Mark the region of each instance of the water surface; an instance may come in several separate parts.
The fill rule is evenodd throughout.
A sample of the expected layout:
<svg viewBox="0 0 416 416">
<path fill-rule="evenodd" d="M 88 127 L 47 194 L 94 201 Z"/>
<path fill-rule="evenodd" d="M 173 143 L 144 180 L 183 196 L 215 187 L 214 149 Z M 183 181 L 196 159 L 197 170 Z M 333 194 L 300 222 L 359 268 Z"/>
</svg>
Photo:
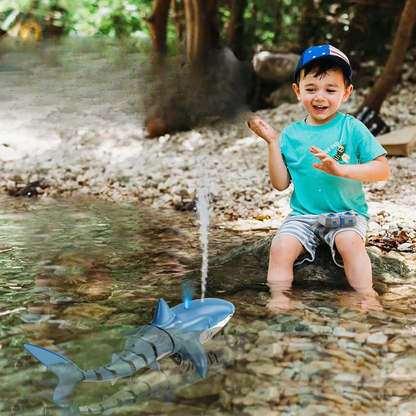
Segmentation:
<svg viewBox="0 0 416 416">
<path fill-rule="evenodd" d="M 162 297 L 172 306 L 181 302 L 180 293 L 181 278 L 189 269 L 200 269 L 201 257 L 196 214 L 171 211 L 157 211 L 134 204 L 125 205 L 81 200 L 60 200 L 47 202 L 3 197 L 0 201 L 0 408 L 1 415 L 72 415 L 108 396 L 116 395 L 130 384 L 145 379 L 142 370 L 116 383 L 80 383 L 65 402 L 57 404 L 51 399 L 57 378 L 28 354 L 21 345 L 28 342 L 56 351 L 86 370 L 110 363 L 111 354 L 123 351 L 126 339 L 122 336 L 135 327 L 147 324 L 152 319 L 158 298 Z M 302 415 L 336 414 L 367 415 L 412 415 L 415 408 L 416 372 L 416 288 L 411 285 L 394 286 L 379 299 L 385 308 L 383 312 L 367 312 L 359 309 L 351 292 L 321 288 L 306 288 L 293 293 L 297 309 L 290 313 L 271 314 L 266 308 L 268 293 L 249 290 L 228 296 L 217 295 L 236 304 L 236 313 L 218 337 L 231 336 L 243 343 L 245 351 L 237 353 L 232 348 L 224 370 L 212 373 L 206 380 L 192 379 L 193 385 L 177 390 L 169 397 L 143 401 L 120 407 L 113 412 L 118 415 Z M 261 237 L 251 234 L 240 234 L 213 228 L 210 234 L 210 256 L 222 253 L 231 248 Z M 176 364 L 167 358 L 165 368 Z"/>
</svg>

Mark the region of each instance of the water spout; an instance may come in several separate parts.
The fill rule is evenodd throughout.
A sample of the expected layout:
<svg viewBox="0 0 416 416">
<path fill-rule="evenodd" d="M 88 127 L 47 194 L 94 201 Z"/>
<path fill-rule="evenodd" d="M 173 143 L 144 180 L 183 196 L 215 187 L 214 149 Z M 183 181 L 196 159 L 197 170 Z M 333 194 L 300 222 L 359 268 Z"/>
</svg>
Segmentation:
<svg viewBox="0 0 416 416">
<path fill-rule="evenodd" d="M 206 157 L 201 162 L 201 175 L 198 182 L 197 195 L 197 207 L 200 236 L 200 241 L 202 253 L 201 282 L 201 301 L 204 302 L 208 269 L 208 240 L 209 218 L 210 189 L 208 172 L 206 166 Z"/>
</svg>

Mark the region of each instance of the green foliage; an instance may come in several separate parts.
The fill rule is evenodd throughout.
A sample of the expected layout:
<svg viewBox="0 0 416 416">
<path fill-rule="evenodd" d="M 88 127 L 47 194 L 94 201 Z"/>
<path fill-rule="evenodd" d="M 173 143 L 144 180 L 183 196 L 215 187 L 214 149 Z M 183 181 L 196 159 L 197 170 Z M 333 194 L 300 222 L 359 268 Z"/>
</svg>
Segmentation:
<svg viewBox="0 0 416 416">
<path fill-rule="evenodd" d="M 68 11 L 72 24 L 71 30 L 81 36 L 90 36 L 99 33 L 113 37 L 123 38 L 132 34 L 138 36 L 149 35 L 149 31 L 143 19 L 150 16 L 153 2 L 150 0 L 99 0 L 92 2 L 85 0 L 61 0 L 60 5 Z"/>
<path fill-rule="evenodd" d="M 90 36 L 101 34 L 120 38 L 132 35 L 143 37 L 150 34 L 147 26 L 143 19 L 150 16 L 153 0 L 97 0 L 92 2 L 87 0 L 40 0 L 33 6 L 32 0 L 2 0 L 0 7 L 0 22 L 5 20 L 11 10 L 16 10 L 26 14 L 30 12 L 44 28 L 48 19 L 52 18 L 54 26 L 65 27 L 64 34 L 75 34 L 81 36 Z"/>
<path fill-rule="evenodd" d="M 387 52 L 386 46 L 390 43 L 395 31 L 404 0 L 400 0 L 388 8 L 328 0 L 247 0 L 243 16 L 244 22 L 244 39 L 245 49 L 249 57 L 259 47 L 266 49 L 282 49 L 301 50 L 313 44 L 328 43 L 345 48 L 347 53 L 353 50 L 361 52 L 367 57 L 384 59 Z M 0 26 L 9 23 L 14 11 L 18 11 L 28 16 L 32 15 L 45 31 L 49 22 L 56 28 L 59 35 L 84 37 L 99 36 L 122 39 L 130 38 L 137 39 L 150 39 L 150 31 L 144 19 L 151 16 L 154 0 L 37 0 L 2 0 L 0 4 Z M 222 41 L 225 42 L 231 11 L 231 0 L 219 0 L 218 10 Z M 174 24 L 171 17 L 168 21 L 167 34 L 168 55 L 177 54 L 177 40 Z"/>
</svg>

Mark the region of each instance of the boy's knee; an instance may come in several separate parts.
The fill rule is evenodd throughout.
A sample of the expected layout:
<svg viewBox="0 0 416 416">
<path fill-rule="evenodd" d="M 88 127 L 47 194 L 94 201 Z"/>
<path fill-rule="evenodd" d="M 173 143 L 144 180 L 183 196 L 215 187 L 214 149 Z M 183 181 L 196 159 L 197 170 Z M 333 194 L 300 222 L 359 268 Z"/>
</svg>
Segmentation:
<svg viewBox="0 0 416 416">
<path fill-rule="evenodd" d="M 271 257 L 282 262 L 294 262 L 299 256 L 305 252 L 304 247 L 296 237 L 289 235 L 279 235 L 273 240 L 270 251 Z"/>
<path fill-rule="evenodd" d="M 335 237 L 335 244 L 337 249 L 341 255 L 346 254 L 352 253 L 360 251 L 365 250 L 365 246 L 362 238 L 357 232 L 353 231 L 345 231 L 338 233 Z"/>
</svg>

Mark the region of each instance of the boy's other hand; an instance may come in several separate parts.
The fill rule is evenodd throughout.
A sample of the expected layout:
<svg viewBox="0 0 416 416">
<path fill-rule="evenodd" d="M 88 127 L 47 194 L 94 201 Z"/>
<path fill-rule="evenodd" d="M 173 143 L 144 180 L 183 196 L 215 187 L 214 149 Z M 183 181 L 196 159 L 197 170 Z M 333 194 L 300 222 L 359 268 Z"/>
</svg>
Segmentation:
<svg viewBox="0 0 416 416">
<path fill-rule="evenodd" d="M 344 169 L 343 165 L 340 164 L 328 155 L 327 153 L 315 146 L 311 146 L 310 151 L 315 157 L 319 158 L 321 163 L 313 163 L 313 167 L 326 173 L 333 176 L 341 177 L 345 177 Z"/>
<path fill-rule="evenodd" d="M 257 116 L 253 116 L 255 117 L 250 118 L 247 122 L 248 127 L 255 133 L 262 138 L 269 144 L 277 140 L 277 136 L 275 130 L 267 123 L 261 119 Z"/>
</svg>

